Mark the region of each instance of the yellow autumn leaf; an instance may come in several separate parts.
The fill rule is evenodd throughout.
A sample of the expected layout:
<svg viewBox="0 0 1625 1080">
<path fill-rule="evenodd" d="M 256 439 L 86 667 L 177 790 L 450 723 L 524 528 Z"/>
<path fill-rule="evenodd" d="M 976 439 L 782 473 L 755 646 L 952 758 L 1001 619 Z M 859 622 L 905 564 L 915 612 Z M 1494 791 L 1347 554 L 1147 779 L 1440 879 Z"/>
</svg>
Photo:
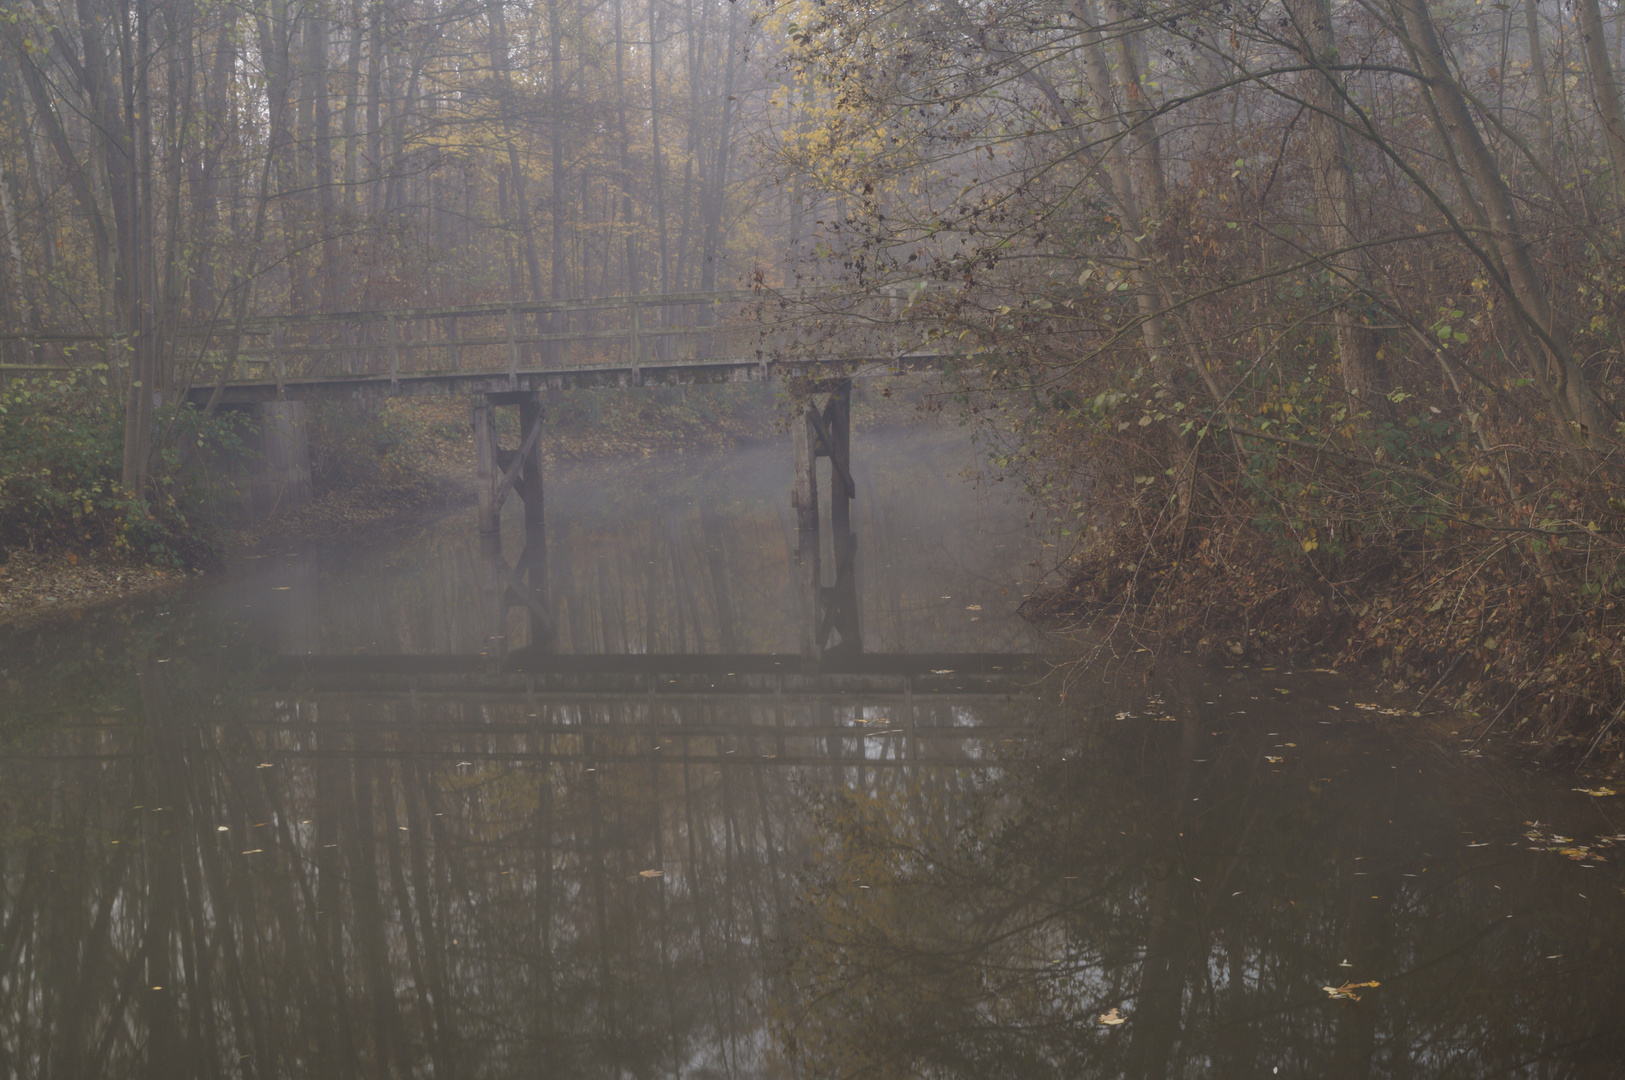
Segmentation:
<svg viewBox="0 0 1625 1080">
<path fill-rule="evenodd" d="M 1326 986 L 1322 988 L 1332 999 L 1358 1001 L 1362 998 L 1354 991 L 1366 988 L 1375 988 L 1380 985 L 1377 980 L 1357 983 L 1347 982 L 1338 987 Z"/>
<path fill-rule="evenodd" d="M 1121 1014 L 1118 1008 L 1114 1007 L 1106 1013 L 1099 1016 L 1099 1022 L 1108 1026 L 1114 1026 L 1122 1024 L 1126 1021 L 1126 1017 Z"/>
</svg>

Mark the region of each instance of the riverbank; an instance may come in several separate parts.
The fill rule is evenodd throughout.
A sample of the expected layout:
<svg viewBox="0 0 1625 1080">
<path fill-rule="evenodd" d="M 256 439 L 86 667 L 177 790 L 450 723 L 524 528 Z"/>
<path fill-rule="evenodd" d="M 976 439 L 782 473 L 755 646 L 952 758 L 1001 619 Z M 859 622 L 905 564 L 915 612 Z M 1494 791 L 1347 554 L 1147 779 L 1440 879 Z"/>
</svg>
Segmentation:
<svg viewBox="0 0 1625 1080">
<path fill-rule="evenodd" d="M 1410 701 L 1413 712 L 1451 716 L 1450 725 L 1469 737 L 1508 736 L 1524 756 L 1549 764 L 1619 775 L 1625 768 L 1625 705 L 1617 674 L 1625 668 L 1625 637 L 1615 603 L 1586 596 L 1581 585 L 1556 576 L 1545 579 L 1513 555 L 1488 556 L 1471 542 L 1372 546 L 1333 565 L 1317 562 L 1309 552 L 1284 548 L 1234 520 L 1194 525 L 1182 546 L 1104 541 L 1070 557 L 1054 577 L 1062 583 L 1031 598 L 1029 615 L 1063 626 L 1109 626 L 1124 640 L 1158 651 L 1189 651 L 1199 662 L 1333 668 L 1369 672 L 1376 690 Z"/>
<path fill-rule="evenodd" d="M 194 575 L 184 570 L 137 564 L 95 553 L 83 556 L 68 552 L 39 553 L 15 550 L 0 568 L 0 628 L 21 629 L 59 618 L 73 618 L 97 607 L 158 594 L 177 587 Z"/>
</svg>

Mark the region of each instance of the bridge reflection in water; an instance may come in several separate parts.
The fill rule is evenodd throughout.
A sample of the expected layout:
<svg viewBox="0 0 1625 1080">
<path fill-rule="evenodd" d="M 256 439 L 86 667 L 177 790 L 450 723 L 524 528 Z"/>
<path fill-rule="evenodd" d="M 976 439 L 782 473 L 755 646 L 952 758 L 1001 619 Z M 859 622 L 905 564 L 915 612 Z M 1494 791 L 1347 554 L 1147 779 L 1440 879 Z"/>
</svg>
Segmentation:
<svg viewBox="0 0 1625 1080">
<path fill-rule="evenodd" d="M 1217 1077 L 1614 1076 L 1624 1055 L 1625 942 L 1612 865 L 1581 866 L 1522 839 L 1526 817 L 1585 840 L 1599 828 L 1569 788 L 1376 730 L 1330 675 L 1176 671 L 1154 690 L 1088 685 L 1065 710 L 1039 699 L 1029 637 L 997 609 L 1001 533 L 921 472 L 895 482 L 857 465 L 856 557 L 844 563 L 763 499 L 787 478 L 738 459 L 687 489 L 688 460 L 611 505 L 601 476 L 562 475 L 552 490 L 547 555 L 496 568 L 462 522 L 380 552 L 307 552 L 150 615 L 88 620 L 71 635 L 5 653 L 0 691 L 11 725 L 0 771 L 0 1075 L 24 1077 L 944 1077 L 952 1080 Z M 1381 981 L 1361 1002 L 1328 1000 L 1324 984 Z M 934 513 L 959 517 L 964 543 L 943 537 Z M 1096 1018 L 1120 1005 L 1130 1022 L 1109 1028 Z"/>
<path fill-rule="evenodd" d="M 132 696 L 71 701 L 68 722 L 0 758 L 4 791 L 40 813 L 7 813 L 20 846 L 0 846 L 6 885 L 0 1030 L 8 1074 L 23 1076 L 772 1076 L 786 1068 L 772 1044 L 776 936 L 797 899 L 796 875 L 816 864 L 836 798 L 900 808 L 947 828 L 959 805 L 999 774 L 990 747 L 1031 727 L 1039 668 L 1032 652 L 903 650 L 915 636 L 950 644 L 1019 641 L 1020 632 L 971 633 L 962 598 L 936 608 L 957 621 L 952 632 L 917 607 L 941 582 L 890 560 L 900 542 L 930 565 L 929 521 L 875 519 L 877 571 L 869 597 L 882 653 L 861 652 L 860 555 L 850 526 L 838 538 L 714 498 L 672 503 L 637 528 L 561 484 L 548 551 L 541 520 L 521 518 L 515 564 L 494 535 L 432 534 L 439 572 L 379 577 L 376 558 L 312 554 L 264 562 L 263 579 L 194 604 L 165 654 L 137 662 Z M 738 486 L 783 493 L 783 471 Z M 28 844 L 46 833 L 72 842 Z"/>
</svg>

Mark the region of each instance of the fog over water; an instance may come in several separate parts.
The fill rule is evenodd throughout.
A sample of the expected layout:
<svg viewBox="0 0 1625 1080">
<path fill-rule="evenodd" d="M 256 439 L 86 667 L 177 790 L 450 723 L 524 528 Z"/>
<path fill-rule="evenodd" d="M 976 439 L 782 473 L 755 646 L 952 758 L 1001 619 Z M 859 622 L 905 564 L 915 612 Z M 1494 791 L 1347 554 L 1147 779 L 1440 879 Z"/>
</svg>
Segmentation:
<svg viewBox="0 0 1625 1080">
<path fill-rule="evenodd" d="M 1015 492 L 964 478 L 975 453 L 954 435 L 915 433 L 855 440 L 854 558 L 825 534 L 812 583 L 788 507 L 789 455 L 779 446 L 554 469 L 548 477 L 545 552 L 528 551 L 528 601 L 512 583 L 523 524 L 511 514 L 498 567 L 464 511 L 362 542 L 268 553 L 168 600 L 0 640 L 0 1075 L 22 1077 L 1134 1077 L 1615 1077 L 1625 1056 L 1625 914 L 1618 801 L 1473 753 L 1341 673 L 1195 666 L 1164 656 L 1156 676 L 1075 674 L 1065 694 L 1024 657 L 1063 649 L 1016 613 L 1040 540 Z"/>
</svg>

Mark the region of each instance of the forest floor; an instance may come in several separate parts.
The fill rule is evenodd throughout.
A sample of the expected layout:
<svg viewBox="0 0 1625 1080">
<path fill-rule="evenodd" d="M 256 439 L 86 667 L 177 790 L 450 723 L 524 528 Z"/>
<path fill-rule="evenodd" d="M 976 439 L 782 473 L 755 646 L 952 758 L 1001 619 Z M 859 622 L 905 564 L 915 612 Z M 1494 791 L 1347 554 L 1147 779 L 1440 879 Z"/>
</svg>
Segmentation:
<svg viewBox="0 0 1625 1080">
<path fill-rule="evenodd" d="M 277 548 L 312 537 L 338 542 L 391 524 L 472 504 L 475 498 L 475 460 L 466 402 L 459 399 L 391 399 L 380 418 L 392 433 L 384 448 L 354 455 L 375 460 L 324 473 L 318 462 L 316 497 L 293 511 L 224 531 L 217 544 L 222 559 L 239 552 Z M 657 393 L 595 401 L 583 395 L 569 397 L 553 406 L 540 443 L 544 464 L 621 460 L 666 453 L 715 451 L 753 444 L 776 445 L 786 438 L 771 389 L 756 386 L 721 395 Z M 0 567 L 0 628 L 19 629 L 78 616 L 92 608 L 164 592 L 197 577 L 202 571 L 157 566 L 105 552 L 14 551 Z M 933 421 L 933 402 L 901 379 L 894 394 L 879 388 L 855 396 L 852 421 L 858 429 L 895 428 Z M 322 445 L 346 425 L 336 417 L 331 431 L 311 433 L 314 453 L 334 455 L 355 446 Z"/>
</svg>

